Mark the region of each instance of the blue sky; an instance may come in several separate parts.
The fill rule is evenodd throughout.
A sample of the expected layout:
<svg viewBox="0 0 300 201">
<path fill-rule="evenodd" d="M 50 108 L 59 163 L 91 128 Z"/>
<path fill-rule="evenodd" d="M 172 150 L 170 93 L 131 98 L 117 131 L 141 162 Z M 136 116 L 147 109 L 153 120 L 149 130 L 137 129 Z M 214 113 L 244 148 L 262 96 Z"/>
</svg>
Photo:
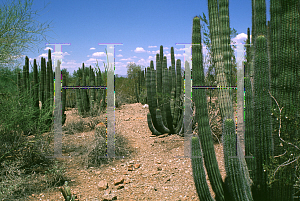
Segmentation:
<svg viewBox="0 0 300 201">
<path fill-rule="evenodd" d="M 173 45 L 176 59 L 181 59 L 183 69 L 184 55 L 183 45 L 176 45 L 176 43 L 191 43 L 193 17 L 204 13 L 208 20 L 208 11 L 207 0 L 176 0 L 172 1 L 144 0 L 91 0 L 87 1 L 61 0 L 33 0 L 32 11 L 40 11 L 34 19 L 41 23 L 50 23 L 51 30 L 44 33 L 50 43 L 71 43 L 71 45 L 62 45 L 62 62 L 61 69 L 64 68 L 71 74 L 85 63 L 85 66 L 90 66 L 95 67 L 98 59 L 98 64 L 101 70 L 104 71 L 103 62 L 106 62 L 105 46 L 98 43 L 122 43 L 124 44 L 115 46 L 115 74 L 122 76 L 126 76 L 128 63 L 133 62 L 143 68 L 150 66 L 150 61 L 153 60 L 155 65 L 155 56 L 159 51 L 160 45 L 164 45 L 164 56 L 167 56 L 168 67 L 171 65 L 170 50 Z M 247 37 L 247 29 L 249 26 L 252 31 L 252 11 L 251 0 L 229 0 L 230 27 L 236 29 L 238 34 L 233 40 L 238 44 L 242 44 Z M 48 49 L 51 49 L 53 59 L 54 45 L 46 46 L 47 41 L 42 41 L 37 44 L 37 48 L 23 53 L 29 57 L 31 64 L 33 64 L 33 59 L 36 59 L 39 66 L 41 56 L 47 58 Z M 270 20 L 269 7 L 269 0 L 267 3 L 267 20 Z M 24 66 L 25 56 L 20 60 Z M 203 54 L 207 52 L 203 46 Z M 6 1 L 1 0 L 1 5 Z M 41 48 L 39 53 L 38 48 Z"/>
</svg>

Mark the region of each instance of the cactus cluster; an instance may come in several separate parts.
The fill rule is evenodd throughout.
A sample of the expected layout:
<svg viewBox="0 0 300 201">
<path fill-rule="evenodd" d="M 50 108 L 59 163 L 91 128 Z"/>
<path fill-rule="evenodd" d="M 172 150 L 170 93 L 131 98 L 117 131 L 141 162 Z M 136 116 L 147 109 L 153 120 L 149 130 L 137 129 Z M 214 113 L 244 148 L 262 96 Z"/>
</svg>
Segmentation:
<svg viewBox="0 0 300 201">
<path fill-rule="evenodd" d="M 25 64 L 23 67 L 23 72 L 21 77 L 21 72 L 18 72 L 17 77 L 18 88 L 19 94 L 26 93 L 30 94 L 33 99 L 33 107 L 36 108 L 36 115 L 33 117 L 36 118 L 36 123 L 42 112 L 50 115 L 45 122 L 51 129 L 53 123 L 52 121 L 54 113 L 53 114 L 54 104 L 54 91 L 55 73 L 52 68 L 51 50 L 49 48 L 48 53 L 48 59 L 47 63 L 45 58 L 41 57 L 41 61 L 40 70 L 37 69 L 36 59 L 34 59 L 33 68 L 33 80 L 29 80 L 29 59 L 26 55 L 25 60 Z M 95 102 L 101 103 L 102 111 L 106 106 L 106 89 L 80 89 L 76 90 L 77 104 L 78 110 L 81 116 L 88 115 L 91 108 L 93 108 Z M 96 77 L 92 67 L 86 69 L 83 62 L 82 68 L 78 68 L 77 74 L 79 75 L 76 81 L 76 86 L 101 86 L 105 85 L 107 73 L 105 70 L 104 78 L 102 78 L 101 71 L 96 72 Z M 62 88 L 62 124 L 63 126 L 66 120 L 66 115 L 65 113 L 66 107 L 67 89 Z M 62 73 L 62 86 L 67 86 L 67 76 L 65 71 L 61 71 Z M 31 130 L 27 130 L 29 131 L 24 131 L 25 134 L 32 134 Z M 39 110 L 39 101 L 41 102 L 42 106 L 41 110 Z M 20 104 L 19 108 L 20 110 L 22 106 Z"/>
<path fill-rule="evenodd" d="M 33 106 L 36 110 L 34 117 L 36 122 L 37 122 L 40 117 L 40 114 L 44 113 L 49 114 L 49 116 L 46 121 L 49 129 L 51 128 L 53 123 L 52 121 L 54 113 L 53 114 L 54 102 L 54 86 L 55 72 L 53 72 L 52 65 L 51 55 L 51 51 L 49 48 L 48 53 L 48 59 L 47 64 L 45 58 L 41 57 L 41 65 L 39 71 L 38 71 L 36 59 L 34 59 L 33 66 L 33 80 L 30 80 L 29 75 L 29 59 L 26 55 L 25 60 L 25 64 L 23 67 L 23 72 L 21 77 L 21 72 L 18 72 L 17 79 L 19 94 L 26 93 L 30 94 L 33 99 Z M 66 117 L 65 113 L 66 97 L 66 92 L 67 91 L 63 90 L 62 95 L 62 112 L 63 116 L 62 120 L 62 124 L 64 124 Z M 66 76 L 67 75 L 63 74 L 64 79 L 63 80 L 64 84 L 66 84 Z M 41 102 L 42 106 L 41 110 L 39 110 L 39 101 Z M 29 134 L 29 131 L 25 131 L 24 133 Z"/>
<path fill-rule="evenodd" d="M 48 56 L 47 67 L 46 64 L 46 59 L 41 56 L 41 64 L 39 72 L 37 66 L 36 59 L 34 59 L 33 68 L 33 80 L 30 80 L 29 75 L 29 59 L 26 55 L 25 60 L 25 64 L 23 67 L 23 72 L 21 77 L 21 72 L 18 72 L 17 78 L 19 93 L 20 95 L 24 93 L 30 94 L 33 99 L 33 106 L 36 110 L 35 109 L 36 113 L 33 118 L 36 118 L 36 123 L 40 116 L 39 113 L 46 112 L 49 116 L 46 122 L 50 129 L 52 125 L 54 98 L 54 78 L 55 74 L 52 68 L 51 51 L 49 48 L 48 52 Z M 63 101 L 63 106 L 62 110 L 64 115 L 65 107 L 65 98 Z M 39 100 L 42 104 L 42 111 L 39 111 Z M 29 131 L 25 131 L 24 133 L 29 134 Z M 62 95 L 65 96 L 65 90 Z M 65 120 L 62 121 L 63 125 Z"/>
<path fill-rule="evenodd" d="M 192 137 L 192 165 L 195 184 L 200 200 L 214 200 L 208 190 L 205 176 L 204 165 L 205 165 L 212 188 L 215 193 L 215 200 L 277 200 L 293 200 L 293 189 L 295 168 L 298 161 L 296 157 L 291 158 L 295 153 L 296 145 L 299 141 L 299 73 L 298 63 L 300 58 L 298 54 L 299 50 L 299 37 L 298 40 L 300 16 L 297 10 L 297 1 L 271 1 L 271 20 L 266 26 L 266 3 L 262 0 L 252 1 L 253 24 L 252 29 L 252 43 L 250 48 L 250 29 L 246 30 L 248 35 L 246 50 L 247 55 L 245 65 L 245 149 L 246 159 L 242 154 L 241 148 L 235 132 L 235 126 L 231 101 L 233 96 L 232 90 L 222 88 L 218 90 L 218 97 L 223 123 L 222 133 L 226 175 L 225 183 L 222 181 L 214 151 L 207 115 L 205 94 L 204 90 L 196 89 L 193 94 L 196 108 L 196 117 L 198 124 L 198 136 Z M 231 51 L 230 46 L 228 0 L 208 0 L 208 5 L 210 25 L 210 35 L 212 43 L 212 50 L 215 63 L 217 82 L 219 86 L 234 86 L 232 78 L 232 64 L 228 55 Z M 200 22 L 199 17 L 194 17 L 193 22 L 192 45 L 193 71 L 193 83 L 197 86 L 204 86 L 204 75 L 202 54 Z M 294 163 L 288 163 L 292 158 Z M 277 171 L 279 175 L 274 176 Z M 281 171 L 277 170 L 281 167 Z"/>
<path fill-rule="evenodd" d="M 145 104 L 147 104 L 146 86 L 146 76 L 145 78 L 146 72 L 146 67 L 145 70 L 137 71 L 139 72 L 138 77 L 138 79 L 136 83 L 135 84 L 135 94 L 137 101 L 138 102 L 139 102 L 144 105 Z"/>
<path fill-rule="evenodd" d="M 101 103 L 100 107 L 103 111 L 106 107 L 106 90 L 104 89 L 77 89 L 76 92 L 76 100 L 78 111 L 81 116 L 87 116 L 96 103 Z M 96 73 L 96 77 L 94 71 L 92 67 L 86 68 L 84 66 L 84 62 L 81 69 L 80 67 L 77 71 L 78 78 L 76 81 L 76 86 L 104 86 L 106 82 L 107 71 L 105 70 L 104 77 L 103 79 L 101 73 L 100 68 Z M 87 79 L 87 72 L 89 75 L 89 79 Z"/>
<path fill-rule="evenodd" d="M 153 61 L 150 62 L 150 67 L 147 67 L 146 73 L 147 101 L 149 108 L 150 113 L 147 114 L 147 118 L 148 126 L 151 131 L 153 135 L 159 135 L 167 133 L 172 134 L 177 134 L 182 135 L 183 131 L 183 97 L 181 70 L 181 61 L 179 58 L 176 62 L 176 72 L 175 69 L 175 64 L 174 49 L 175 48 L 171 47 L 171 66 L 167 69 L 167 60 L 166 56 L 163 56 L 163 46 L 160 46 L 160 54 L 156 54 L 156 71 L 154 68 Z"/>
</svg>

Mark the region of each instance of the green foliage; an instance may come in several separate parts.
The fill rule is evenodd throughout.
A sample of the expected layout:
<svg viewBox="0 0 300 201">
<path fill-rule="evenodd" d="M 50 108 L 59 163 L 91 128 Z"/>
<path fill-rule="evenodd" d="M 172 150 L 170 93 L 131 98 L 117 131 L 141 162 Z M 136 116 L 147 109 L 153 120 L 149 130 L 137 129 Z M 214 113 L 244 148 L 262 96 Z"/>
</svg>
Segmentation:
<svg viewBox="0 0 300 201">
<path fill-rule="evenodd" d="M 131 96 L 135 97 L 135 89 L 138 82 L 140 72 L 142 67 L 139 65 L 134 64 L 136 63 L 129 63 L 126 68 L 127 68 L 127 74 L 128 84 L 127 89 L 123 92 Z"/>
<path fill-rule="evenodd" d="M 45 38 L 43 32 L 48 30 L 49 24 L 44 27 L 45 23 L 41 24 L 40 23 L 36 24 L 37 20 L 32 20 L 35 18 L 31 15 L 39 13 L 36 10 L 35 12 L 31 11 L 32 1 L 25 0 L 24 5 L 19 0 L 17 4 L 16 1 L 7 1 L 11 3 L 8 5 L 2 4 L 0 10 L 1 36 L 0 53 L 1 51 L 0 59 L 0 63 L 6 67 L 12 69 L 16 67 L 19 68 L 19 62 L 15 59 L 22 57 L 25 48 L 29 49 L 29 43 L 32 44 L 35 40 L 35 42 L 40 41 L 34 36 L 41 35 Z M 35 46 L 35 51 L 37 50 Z"/>
</svg>

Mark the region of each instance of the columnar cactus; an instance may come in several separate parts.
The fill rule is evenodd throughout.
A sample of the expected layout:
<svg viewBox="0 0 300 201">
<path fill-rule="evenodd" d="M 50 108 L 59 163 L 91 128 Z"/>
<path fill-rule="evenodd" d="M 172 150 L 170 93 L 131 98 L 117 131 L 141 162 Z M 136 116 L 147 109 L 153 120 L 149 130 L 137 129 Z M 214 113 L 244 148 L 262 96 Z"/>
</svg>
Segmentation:
<svg viewBox="0 0 300 201">
<path fill-rule="evenodd" d="M 47 62 L 46 81 L 46 99 L 45 103 L 47 110 L 47 111 L 51 111 L 49 115 L 50 118 L 54 117 L 53 116 L 53 114 L 51 110 L 53 108 L 51 102 L 51 84 L 52 80 L 51 82 L 53 76 L 51 64 L 48 60 Z M 50 119 L 49 118 L 48 123 L 48 124 L 50 128 L 52 124 L 52 120 Z"/>
<path fill-rule="evenodd" d="M 214 150 L 213 139 L 211 135 L 210 130 L 208 115 L 206 99 L 206 94 L 204 90 L 200 89 L 196 89 L 193 94 L 193 99 L 195 100 L 196 110 L 196 118 L 198 121 L 198 135 L 200 140 L 204 159 L 207 170 L 209 166 L 208 175 L 213 189 L 216 194 L 217 200 L 224 200 L 224 194 L 222 186 L 222 180 L 218 166 Z M 193 22 L 192 48 L 193 66 L 193 71 L 194 77 L 193 84 L 196 86 L 201 86 L 205 85 L 204 78 L 204 74 L 203 61 L 201 39 L 200 24 L 200 20 L 198 17 L 194 17 Z M 202 179 L 203 172 L 200 172 L 195 175 L 194 180 L 196 180 L 196 184 L 201 177 Z M 206 192 L 197 191 L 198 195 L 204 194 Z M 193 142 L 194 145 L 197 145 L 196 142 Z M 202 168 L 198 171 L 204 171 Z M 194 171 L 197 167 L 193 167 Z M 201 188 L 201 190 L 205 190 L 205 188 Z M 201 163 L 201 161 L 198 162 Z"/>
<path fill-rule="evenodd" d="M 49 96 L 50 94 L 49 98 L 50 96 L 50 105 L 53 106 L 54 104 L 54 75 L 52 66 L 51 51 L 52 50 L 48 49 L 48 60 L 50 68 L 49 78 L 50 80 L 50 91 Z"/>
<path fill-rule="evenodd" d="M 88 94 L 86 89 L 82 89 L 82 90 L 83 102 L 84 111 L 85 115 L 89 112 L 90 109 L 89 100 Z M 84 62 L 82 65 L 82 86 L 86 86 L 86 82 L 85 71 Z"/>
<path fill-rule="evenodd" d="M 63 126 L 66 120 L 66 113 L 65 115 L 66 107 L 65 109 L 66 105 L 66 89 L 62 89 L 62 124 Z M 62 84 L 63 86 L 67 86 L 66 74 L 62 74 L 63 78 L 62 80 Z M 58 79 L 57 77 L 56 79 Z"/>
<path fill-rule="evenodd" d="M 38 72 L 37 68 L 36 59 L 34 59 L 33 78 L 33 82 L 34 88 L 33 93 L 34 91 L 33 99 L 34 107 L 36 111 L 35 115 L 36 119 L 36 121 L 39 117 L 39 87 L 38 76 Z"/>
<path fill-rule="evenodd" d="M 146 71 L 147 100 L 149 107 L 150 114 L 147 115 L 148 119 L 148 125 L 153 134 L 156 135 L 167 133 L 173 134 L 174 133 L 181 134 L 183 130 L 183 119 L 182 96 L 183 98 L 181 87 L 181 71 L 180 60 L 177 60 L 177 76 L 172 79 L 172 75 L 176 75 L 175 71 L 175 67 L 170 66 L 168 70 L 167 65 L 167 61 L 166 57 L 163 57 L 163 48 L 161 45 L 160 49 L 161 55 L 157 54 L 156 57 L 156 64 L 157 70 L 154 70 L 153 60 L 150 63 L 150 67 Z M 172 63 L 175 64 L 174 51 L 171 52 Z M 177 83 L 178 83 L 177 87 L 172 87 L 172 83 Z M 162 62 L 159 58 L 163 59 Z"/>
<path fill-rule="evenodd" d="M 29 59 L 26 55 L 25 61 L 25 65 L 26 71 L 25 70 L 26 76 L 26 80 L 25 80 L 27 92 L 29 92 L 29 85 L 30 81 L 29 74 Z"/>
<path fill-rule="evenodd" d="M 290 156 L 296 154 L 292 150 L 297 147 L 293 144 L 271 137 L 276 136 L 295 142 L 300 139 L 297 134 L 299 130 L 297 124 L 299 117 L 299 92 L 299 74 L 297 64 L 299 41 L 298 37 L 300 16 L 296 11 L 297 6 L 296 1 L 280 2 L 271 1 L 271 26 L 266 30 L 266 6 L 263 0 L 252 1 L 253 11 L 252 47 L 247 47 L 247 63 L 245 63 L 245 85 L 246 93 L 245 102 L 246 106 L 245 115 L 245 148 L 247 160 L 246 164 L 235 133 L 235 129 L 232 106 L 228 104 L 233 95 L 225 89 L 218 90 L 223 123 L 223 144 L 226 175 L 225 184 L 218 179 L 218 169 L 209 164 L 216 164 L 214 157 L 210 158 L 204 154 L 211 154 L 207 150 L 212 147 L 208 143 L 212 140 L 204 137 L 210 134 L 203 134 L 207 125 L 201 125 L 201 120 L 208 121 L 206 112 L 200 104 L 201 98 L 199 89 L 194 92 L 196 111 L 196 118 L 198 122 L 198 134 L 200 139 L 201 147 L 197 144 L 198 138 L 192 137 L 192 156 L 202 156 L 201 148 L 202 148 L 206 169 L 217 200 L 292 200 L 295 164 L 285 164 L 285 169 L 281 170 L 278 176 L 274 179 L 274 173 L 287 161 L 291 161 Z M 208 2 L 211 31 L 212 50 L 216 64 L 216 73 L 218 85 L 225 86 L 230 83 L 230 71 L 222 66 L 231 66 L 228 62 L 228 51 L 225 47 L 228 43 L 228 34 L 227 30 L 229 25 L 225 20 L 228 16 L 228 1 L 219 1 L 220 19 L 223 23 L 218 23 L 218 5 L 216 0 L 209 0 Z M 201 200 L 212 200 L 204 181 L 202 159 L 192 158 L 193 174 L 198 195 Z M 196 86 L 201 85 L 203 74 L 202 59 L 199 63 L 202 53 L 193 45 L 193 82 Z M 193 44 L 200 44 L 200 27 L 197 31 L 199 18 L 195 17 L 193 27 Z M 280 119 L 280 132 L 278 129 L 279 123 L 271 122 L 271 113 Z M 280 142 L 286 142 L 284 147 L 286 154 L 282 154 L 277 147 Z M 247 44 L 250 44 L 250 31 L 248 28 L 248 37 Z M 287 109 L 278 112 L 279 106 Z M 271 100 L 277 104 L 271 107 Z M 223 47 L 223 52 L 218 51 Z M 275 99 L 270 92 L 275 94 Z"/>
<path fill-rule="evenodd" d="M 83 111 L 82 99 L 81 90 L 82 89 L 77 89 L 76 92 L 76 96 L 77 104 L 78 114 L 81 115 L 82 115 Z M 77 80 L 76 81 L 76 86 L 80 86 L 80 74 L 81 70 L 80 67 L 77 71 L 77 72 L 79 76 Z"/>
<path fill-rule="evenodd" d="M 95 75 L 93 70 L 90 65 L 90 86 L 95 86 Z M 91 108 L 93 108 L 95 101 L 95 89 L 92 89 L 91 92 L 91 102 L 90 100 L 91 104 Z"/>
<path fill-rule="evenodd" d="M 107 90 L 103 90 L 102 93 L 102 102 L 101 107 L 103 111 L 106 107 L 106 98 Z M 107 71 L 105 68 L 105 72 L 103 78 L 103 82 L 102 82 L 106 87 L 107 85 Z"/>
<path fill-rule="evenodd" d="M 46 79 L 45 81 L 46 73 L 46 65 L 45 60 L 42 56 L 41 59 L 41 76 L 40 80 L 41 84 L 41 97 L 42 107 L 45 107 L 45 103 L 46 97 L 45 99 L 46 93 L 45 95 L 45 90 L 46 86 L 45 88 L 46 82 L 45 83 Z"/>
</svg>

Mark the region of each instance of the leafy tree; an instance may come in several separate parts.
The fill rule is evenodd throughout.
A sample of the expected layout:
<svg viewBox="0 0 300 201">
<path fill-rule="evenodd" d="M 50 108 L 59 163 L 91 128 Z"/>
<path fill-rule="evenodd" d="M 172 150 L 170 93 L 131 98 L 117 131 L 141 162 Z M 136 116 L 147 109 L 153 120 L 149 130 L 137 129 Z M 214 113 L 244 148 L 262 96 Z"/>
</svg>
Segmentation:
<svg viewBox="0 0 300 201">
<path fill-rule="evenodd" d="M 205 57 L 205 64 L 208 65 L 208 70 L 205 77 L 206 77 L 206 85 L 209 86 L 215 86 L 217 85 L 216 81 L 215 72 L 215 66 L 211 49 L 210 33 L 209 32 L 206 28 L 208 28 L 210 31 L 210 25 L 209 27 L 208 21 L 204 13 L 202 18 L 200 14 L 199 16 L 201 23 L 201 33 L 203 33 L 203 36 L 201 37 L 203 40 L 203 42 L 206 46 L 207 51 L 208 49 L 207 57 Z M 233 76 L 235 80 L 237 75 L 236 69 L 237 67 L 235 58 L 234 53 L 232 59 L 234 67 L 234 74 L 231 76 Z M 232 27 L 230 37 L 233 38 L 238 34 L 236 30 L 233 28 Z M 233 53 L 236 46 L 233 46 Z M 232 41 L 231 41 L 231 43 L 236 43 Z M 215 92 L 215 90 L 211 90 L 214 92 Z"/>
<path fill-rule="evenodd" d="M 19 4 L 17 6 L 14 2 L 13 5 L 0 7 L 0 54 L 0 67 L 4 66 L 8 67 L 16 63 L 16 59 L 22 57 L 22 52 L 24 52 L 25 48 L 29 49 L 28 47 L 28 43 L 33 43 L 33 41 L 39 41 L 32 36 L 41 34 L 45 40 L 45 37 L 42 33 L 49 27 L 49 23 L 46 27 L 43 27 L 44 24 L 38 25 L 35 24 L 36 20 L 33 20 L 31 11 L 30 7 L 32 4 L 32 2 L 25 0 L 24 7 L 21 3 L 21 0 L 19 0 Z M 38 12 L 34 12 L 35 15 Z"/>
<path fill-rule="evenodd" d="M 130 94 L 131 96 L 135 96 L 135 86 L 138 82 L 139 72 L 141 71 L 142 67 L 139 65 L 134 64 L 136 63 L 129 63 L 126 68 L 127 68 L 127 73 L 128 87 L 126 93 Z"/>
</svg>

